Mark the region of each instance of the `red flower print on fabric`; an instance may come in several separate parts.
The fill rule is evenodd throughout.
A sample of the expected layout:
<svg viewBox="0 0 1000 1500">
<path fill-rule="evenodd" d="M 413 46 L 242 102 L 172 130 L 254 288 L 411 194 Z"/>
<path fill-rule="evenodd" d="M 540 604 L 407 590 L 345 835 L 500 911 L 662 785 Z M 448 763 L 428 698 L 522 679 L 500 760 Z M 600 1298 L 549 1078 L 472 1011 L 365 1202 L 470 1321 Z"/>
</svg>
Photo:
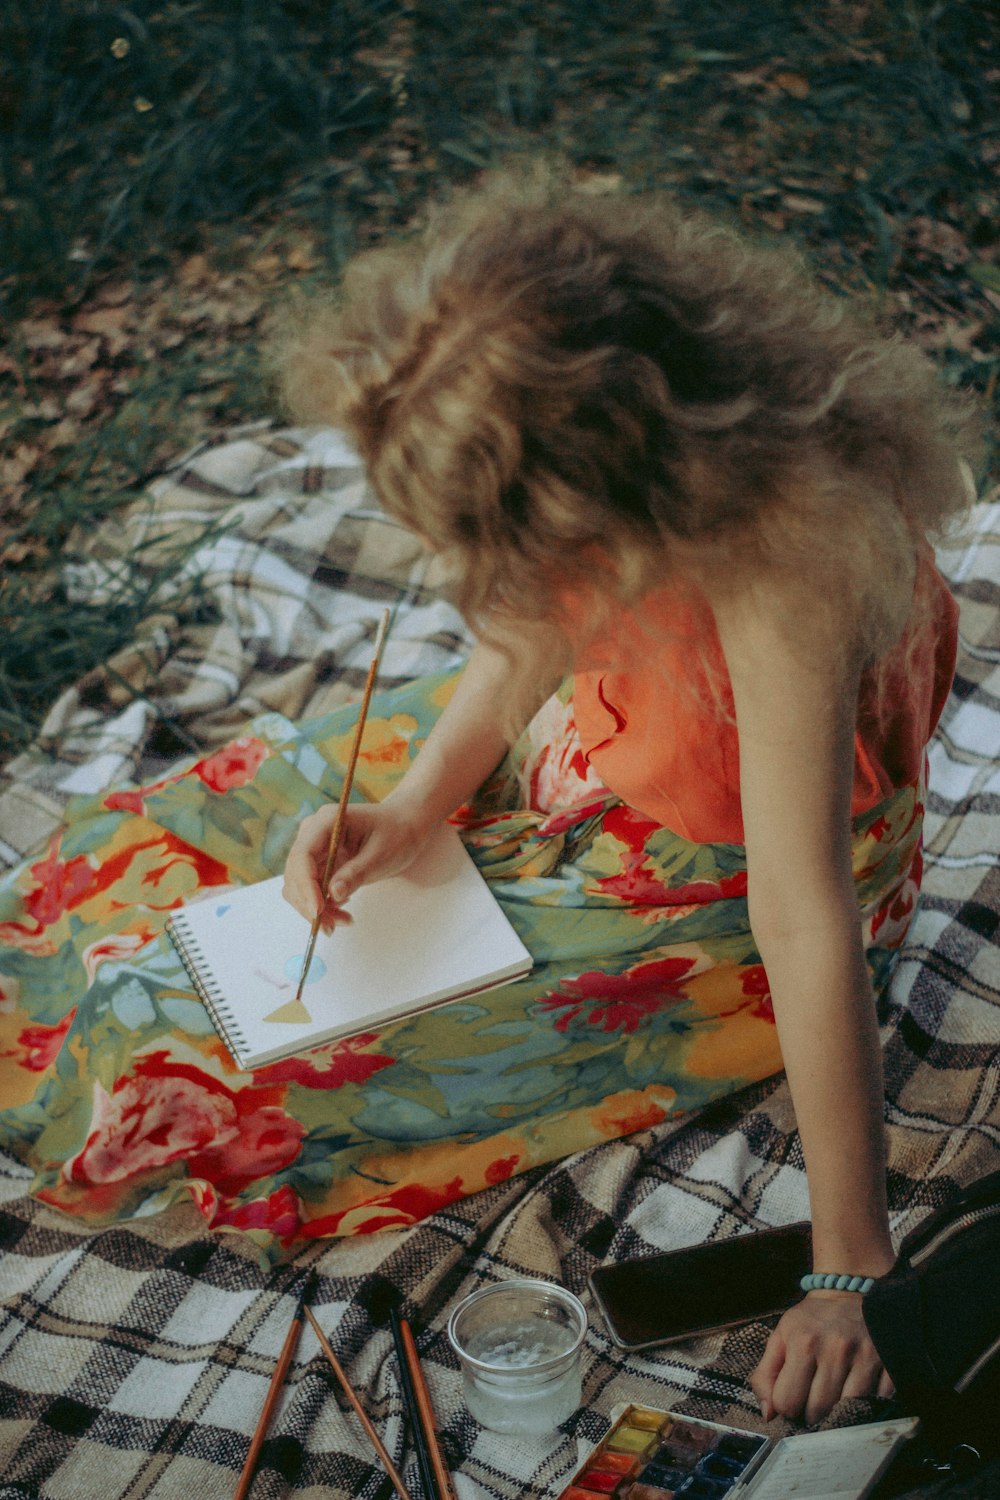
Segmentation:
<svg viewBox="0 0 1000 1500">
<path fill-rule="evenodd" d="M 895 892 L 880 905 L 871 921 L 871 940 L 884 949 L 895 950 L 901 946 L 909 929 L 919 892 L 922 869 L 922 854 L 918 848 L 908 874 Z"/>
<path fill-rule="evenodd" d="M 55 1062 L 64 1038 L 77 1012 L 74 1006 L 62 1021 L 55 1026 L 35 1025 L 24 1028 L 19 1034 L 17 1040 L 18 1046 L 23 1049 L 23 1054 L 19 1061 L 19 1065 L 29 1071 L 42 1072 Z"/>
<path fill-rule="evenodd" d="M 192 769 L 211 790 L 221 793 L 249 784 L 268 755 L 268 746 L 264 741 L 252 736 L 244 736 L 232 742 L 205 759 L 196 763 Z"/>
<path fill-rule="evenodd" d="M 52 925 L 67 911 L 79 904 L 93 888 L 96 876 L 95 867 L 85 855 L 78 855 L 64 862 L 57 857 L 57 846 L 54 842 L 48 857 L 30 866 L 29 873 L 36 886 L 24 898 L 24 907 L 28 916 L 41 928 Z"/>
<path fill-rule="evenodd" d="M 775 1020 L 769 983 L 763 964 L 746 966 L 740 973 L 740 982 L 744 994 L 755 1001 L 751 1013 L 758 1018 L 774 1024 Z"/>
<path fill-rule="evenodd" d="M 565 1032 L 577 1019 L 608 1032 L 634 1033 L 645 1018 L 656 1013 L 667 1004 L 686 998 L 681 981 L 695 965 L 694 958 L 674 958 L 656 960 L 637 965 L 619 976 L 596 971 L 589 971 L 562 983 L 558 991 L 539 1000 L 541 1010 L 562 1013 L 554 1023 L 556 1031 Z"/>
<path fill-rule="evenodd" d="M 118 1182 L 186 1160 L 192 1176 L 205 1177 L 224 1194 L 236 1194 L 249 1183 L 286 1167 L 297 1155 L 306 1129 L 278 1106 L 284 1090 L 246 1088 L 234 1091 L 191 1066 L 170 1063 L 162 1051 L 138 1059 L 134 1072 L 119 1079 L 110 1094 L 95 1080 L 92 1121 L 85 1145 L 63 1168 L 66 1178 L 76 1183 L 98 1185 Z"/>
<path fill-rule="evenodd" d="M 601 813 L 607 804 L 609 793 L 605 791 L 589 797 L 566 808 L 548 815 L 538 827 L 538 837 L 553 837 L 567 832 Z"/>
<path fill-rule="evenodd" d="M 625 1108 L 616 1111 L 614 1100 L 610 1104 L 600 1105 L 594 1114 L 602 1126 L 609 1131 L 613 1130 L 616 1136 L 632 1134 L 641 1130 L 651 1129 L 663 1122 L 667 1117 L 667 1111 L 662 1105 L 650 1100 L 644 1100 Z"/>
<path fill-rule="evenodd" d="M 187 772 L 179 771 L 173 774 L 137 788 L 115 790 L 107 794 L 104 799 L 104 806 L 110 810 L 119 810 L 142 816 L 144 812 L 144 800 L 167 787 L 175 784 L 182 779 Z"/>
<path fill-rule="evenodd" d="M 269 1231 L 285 1246 L 297 1236 L 301 1220 L 300 1204 L 297 1196 L 287 1184 L 265 1197 L 243 1204 L 220 1204 L 212 1212 L 212 1204 L 208 1205 L 207 1217 L 214 1228 L 225 1226 L 241 1230 L 261 1229 Z"/>
<path fill-rule="evenodd" d="M 602 823 L 602 830 L 624 845 L 620 873 L 594 880 L 592 890 L 617 897 L 629 905 L 674 906 L 704 904 L 732 897 L 744 897 L 748 891 L 746 870 L 740 870 L 717 881 L 695 881 L 681 885 L 669 884 L 655 875 L 655 863 L 646 849 L 647 840 L 659 830 L 659 825 L 645 815 L 623 804 L 609 810 Z"/>
<path fill-rule="evenodd" d="M 418 1222 L 445 1207 L 461 1196 L 463 1190 L 461 1177 L 456 1177 L 437 1188 L 416 1183 L 406 1185 L 334 1214 L 322 1216 L 305 1223 L 302 1228 L 303 1236 L 317 1238 L 336 1234 L 342 1221 L 364 1209 L 372 1210 L 371 1216 L 353 1226 L 351 1232 L 357 1234 L 370 1234 L 389 1227 L 404 1226 Z"/>
<path fill-rule="evenodd" d="M 39 935 L 63 916 L 109 891 L 147 851 L 156 850 L 161 855 L 159 863 L 146 870 L 142 876 L 141 897 L 143 904 L 157 909 L 152 897 L 172 866 L 179 862 L 190 865 L 195 872 L 199 889 L 230 883 L 227 866 L 163 829 L 154 837 L 127 847 L 98 865 L 82 854 L 62 862 L 57 856 L 58 842 L 54 841 L 49 855 L 28 868 L 34 887 L 23 896 L 23 908 L 30 922 L 0 923 L 0 941 L 30 951 Z M 165 903 L 168 908 L 180 905 L 180 898 L 174 897 Z"/>
<path fill-rule="evenodd" d="M 484 1177 L 487 1184 L 494 1185 L 507 1180 L 512 1176 L 520 1159 L 518 1153 L 502 1158 L 496 1159 L 485 1168 Z"/>
<path fill-rule="evenodd" d="M 359 1034 L 301 1056 L 284 1059 L 256 1070 L 256 1076 L 269 1083 L 293 1083 L 311 1089 L 336 1089 L 348 1084 L 362 1084 L 379 1071 L 394 1064 L 395 1058 L 361 1050 L 378 1041 L 378 1032 Z"/>
<path fill-rule="evenodd" d="M 97 940 L 86 947 L 81 955 L 82 960 L 89 982 L 93 983 L 100 965 L 109 962 L 121 962 L 130 959 L 148 942 L 156 935 L 151 925 L 145 925 L 135 932 L 110 934 Z"/>
<path fill-rule="evenodd" d="M 289 1165 L 299 1153 L 305 1127 L 277 1105 L 253 1106 L 253 1089 L 236 1092 L 236 1133 L 214 1143 L 208 1149 L 188 1155 L 188 1165 L 192 1176 L 205 1178 L 227 1196 L 234 1196 L 259 1179 L 273 1175 Z"/>
<path fill-rule="evenodd" d="M 110 1096 L 99 1081 L 95 1081 L 92 1120 L 86 1144 L 64 1167 L 64 1175 L 73 1182 L 96 1184 L 110 1183 L 164 1167 L 187 1156 L 194 1150 L 205 1149 L 216 1137 L 232 1138 L 236 1132 L 236 1114 L 228 1091 L 214 1092 L 189 1076 L 146 1077 L 141 1074 L 119 1078 Z"/>
</svg>

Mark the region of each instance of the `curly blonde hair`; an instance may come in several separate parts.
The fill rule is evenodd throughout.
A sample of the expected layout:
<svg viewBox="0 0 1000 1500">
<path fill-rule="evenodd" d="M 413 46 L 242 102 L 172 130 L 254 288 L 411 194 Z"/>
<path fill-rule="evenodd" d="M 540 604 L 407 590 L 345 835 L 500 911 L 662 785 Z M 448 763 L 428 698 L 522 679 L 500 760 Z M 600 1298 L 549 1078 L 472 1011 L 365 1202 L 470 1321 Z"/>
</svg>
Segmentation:
<svg viewBox="0 0 1000 1500">
<path fill-rule="evenodd" d="M 840 633 L 871 660 L 887 649 L 909 607 L 915 538 L 936 532 L 969 504 L 958 461 L 969 427 L 966 410 L 940 390 L 931 363 L 899 339 L 882 337 L 844 300 L 823 289 L 794 256 L 656 196 L 588 197 L 541 173 L 532 180 L 498 179 L 436 213 L 423 236 L 363 254 L 347 268 L 339 305 L 312 306 L 283 344 L 285 398 L 299 420 L 340 424 L 355 441 L 381 503 L 449 559 L 459 608 L 480 635 L 509 622 L 572 634 L 563 605 L 583 599 L 595 628 L 654 588 L 758 588 L 780 574 L 816 610 L 832 610 Z"/>
</svg>

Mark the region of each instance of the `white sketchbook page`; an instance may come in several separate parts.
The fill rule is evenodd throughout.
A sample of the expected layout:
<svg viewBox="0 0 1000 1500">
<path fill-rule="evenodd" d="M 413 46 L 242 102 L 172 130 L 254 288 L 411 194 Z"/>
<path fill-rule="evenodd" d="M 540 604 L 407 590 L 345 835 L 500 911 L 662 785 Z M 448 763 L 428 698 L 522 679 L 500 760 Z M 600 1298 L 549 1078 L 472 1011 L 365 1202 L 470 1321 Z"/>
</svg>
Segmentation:
<svg viewBox="0 0 1000 1500">
<path fill-rule="evenodd" d="M 184 926 L 200 952 L 202 969 L 210 974 L 246 1040 L 248 1059 L 303 1050 L 335 1035 L 347 1035 L 403 1013 L 527 973 L 532 961 L 451 826 L 442 824 L 404 875 L 360 888 L 348 902 L 353 921 L 319 936 L 302 998 L 312 1020 L 305 1024 L 264 1019 L 295 997 L 309 936 L 309 924 L 282 898 L 282 877 L 203 899 L 185 909 Z"/>
</svg>

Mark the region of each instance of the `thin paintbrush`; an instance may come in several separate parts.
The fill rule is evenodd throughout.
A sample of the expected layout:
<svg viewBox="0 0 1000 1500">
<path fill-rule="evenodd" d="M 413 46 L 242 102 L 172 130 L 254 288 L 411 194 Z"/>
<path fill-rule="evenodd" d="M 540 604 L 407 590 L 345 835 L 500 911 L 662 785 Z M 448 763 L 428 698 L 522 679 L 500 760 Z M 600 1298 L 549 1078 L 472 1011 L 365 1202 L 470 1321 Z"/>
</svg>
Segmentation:
<svg viewBox="0 0 1000 1500">
<path fill-rule="evenodd" d="M 420 1408 L 411 1376 L 407 1352 L 403 1339 L 400 1315 L 394 1306 L 389 1313 L 390 1326 L 399 1368 L 400 1387 L 406 1409 L 421 1476 L 421 1485 L 425 1500 L 436 1500 L 437 1486 L 429 1449 L 424 1439 Z"/>
<path fill-rule="evenodd" d="M 275 1367 L 233 1500 L 244 1500 L 252 1483 L 257 1457 L 265 1439 L 273 1411 L 280 1397 L 286 1372 L 294 1354 L 302 1331 L 306 1300 L 311 1288 L 312 1278 L 308 1277 L 299 1297 L 295 1312 Z"/>
<path fill-rule="evenodd" d="M 419 1418 L 419 1430 L 427 1449 L 433 1474 L 434 1488 L 429 1492 L 439 1500 L 456 1500 L 452 1480 L 438 1442 L 436 1418 L 411 1329 L 405 1318 L 400 1318 L 399 1324 L 405 1359 L 411 1382 Z"/>
<path fill-rule="evenodd" d="M 357 1416 L 383 1464 L 390 1480 L 401 1500 L 412 1500 L 412 1496 L 395 1467 L 377 1432 L 363 1408 L 330 1344 L 310 1308 L 306 1307 L 305 1313 L 315 1333 L 323 1351 L 340 1384 L 344 1394 Z"/>
<path fill-rule="evenodd" d="M 389 625 L 391 611 L 387 608 L 382 615 L 358 717 L 349 760 L 330 837 L 321 885 L 321 891 L 324 899 L 337 857 L 345 812 L 350 794 L 367 714 Z M 295 999 L 296 1003 L 300 1002 L 320 929 L 323 903 L 313 921 Z"/>
</svg>

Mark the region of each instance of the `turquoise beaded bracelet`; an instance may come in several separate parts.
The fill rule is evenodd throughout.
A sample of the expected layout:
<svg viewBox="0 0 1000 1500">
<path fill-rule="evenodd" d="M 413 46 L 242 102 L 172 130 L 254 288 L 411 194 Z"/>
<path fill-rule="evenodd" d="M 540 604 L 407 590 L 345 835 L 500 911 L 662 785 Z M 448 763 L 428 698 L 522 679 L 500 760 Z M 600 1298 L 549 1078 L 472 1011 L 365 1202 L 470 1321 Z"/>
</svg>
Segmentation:
<svg viewBox="0 0 1000 1500">
<path fill-rule="evenodd" d="M 810 1273 L 802 1277 L 799 1284 L 804 1293 L 815 1290 L 832 1290 L 854 1292 L 864 1295 L 871 1289 L 875 1281 L 874 1277 L 843 1275 L 832 1273 Z"/>
</svg>

